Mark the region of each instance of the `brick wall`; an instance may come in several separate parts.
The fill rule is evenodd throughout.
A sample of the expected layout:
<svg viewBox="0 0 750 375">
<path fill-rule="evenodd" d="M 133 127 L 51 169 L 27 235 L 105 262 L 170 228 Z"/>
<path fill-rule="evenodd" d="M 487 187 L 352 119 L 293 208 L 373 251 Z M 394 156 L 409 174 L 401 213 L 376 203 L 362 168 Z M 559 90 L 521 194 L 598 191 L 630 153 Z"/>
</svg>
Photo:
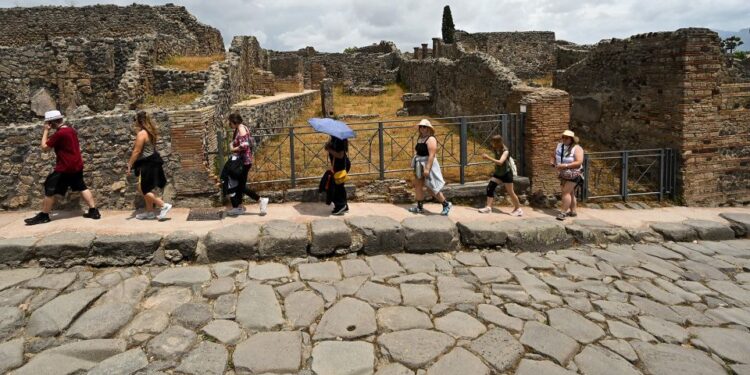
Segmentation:
<svg viewBox="0 0 750 375">
<path fill-rule="evenodd" d="M 553 73 L 557 66 L 557 55 L 554 32 L 540 31 L 518 32 L 491 32 L 471 33 L 457 31 L 455 35 L 456 41 L 465 51 L 470 52 L 475 51 L 484 52 L 494 57 L 518 76 L 524 79 L 538 77 Z"/>
</svg>

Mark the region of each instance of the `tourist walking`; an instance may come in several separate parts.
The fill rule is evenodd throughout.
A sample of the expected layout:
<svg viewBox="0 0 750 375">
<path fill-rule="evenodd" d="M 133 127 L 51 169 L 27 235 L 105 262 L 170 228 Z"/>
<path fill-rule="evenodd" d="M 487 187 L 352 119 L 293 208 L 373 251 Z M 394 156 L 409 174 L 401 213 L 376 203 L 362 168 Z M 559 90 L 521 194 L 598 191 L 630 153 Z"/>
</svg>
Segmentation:
<svg viewBox="0 0 750 375">
<path fill-rule="evenodd" d="M 165 220 L 173 205 L 165 202 L 154 193 L 154 189 L 158 188 L 163 190 L 166 185 L 166 178 L 163 168 L 163 161 L 156 147 L 159 135 L 158 130 L 151 116 L 144 111 L 138 111 L 133 125 L 136 136 L 132 152 L 127 164 L 127 175 L 133 172 L 138 179 L 137 190 L 143 197 L 145 202 L 145 211 L 135 216 L 139 220 L 151 220 L 156 219 Z"/>
<path fill-rule="evenodd" d="M 54 149 L 56 156 L 56 164 L 52 173 L 48 175 L 44 183 L 44 197 L 41 211 L 31 218 L 25 219 L 26 225 L 35 225 L 50 222 L 50 213 L 54 205 L 56 195 L 64 196 L 69 188 L 73 191 L 80 192 L 83 199 L 89 207 L 88 212 L 83 215 L 85 218 L 100 219 L 101 215 L 97 208 L 92 194 L 85 184 L 83 177 L 84 164 L 82 159 L 78 137 L 76 130 L 64 122 L 62 114 L 56 110 L 45 112 L 44 128 L 41 141 L 41 149 L 46 152 Z M 50 129 L 56 130 L 53 135 L 49 135 Z"/>
<path fill-rule="evenodd" d="M 561 141 L 557 146 L 551 161 L 552 166 L 556 168 L 561 182 L 561 192 L 562 205 L 560 213 L 555 217 L 559 220 L 563 220 L 567 217 L 573 217 L 577 216 L 576 210 L 577 206 L 577 201 L 575 195 L 576 187 L 583 183 L 583 169 L 584 151 L 582 147 L 578 144 L 579 140 L 571 130 L 565 130 L 561 137 Z"/>
<path fill-rule="evenodd" d="M 349 180 L 348 173 L 351 167 L 351 163 L 348 157 L 348 140 L 331 136 L 329 140 L 324 147 L 328 154 L 329 160 L 331 164 L 331 169 L 328 178 L 326 193 L 327 193 L 327 203 L 333 203 L 332 215 L 339 216 L 349 212 L 348 199 L 345 184 Z"/>
<path fill-rule="evenodd" d="M 409 208 L 409 211 L 413 213 L 424 213 L 424 187 L 426 187 L 430 193 L 442 206 L 441 215 L 448 215 L 451 209 L 452 204 L 446 200 L 441 191 L 445 184 L 436 155 L 438 146 L 437 140 L 434 134 L 434 128 L 428 119 L 422 119 L 418 125 L 418 138 L 415 147 L 416 154 L 412 160 L 412 165 L 415 175 L 413 181 L 413 185 L 415 190 L 416 206 Z"/>
<path fill-rule="evenodd" d="M 481 156 L 495 164 L 494 172 L 487 186 L 486 193 L 487 193 L 486 206 L 478 211 L 481 213 L 491 213 L 496 189 L 499 184 L 503 183 L 507 195 L 510 199 L 515 209 L 509 215 L 519 217 L 524 215 L 518 198 L 514 191 L 513 177 L 515 173 L 514 162 L 510 155 L 509 151 L 504 144 L 503 139 L 500 135 L 494 135 L 491 139 L 491 145 L 494 152 L 494 158 L 485 153 Z"/>
<path fill-rule="evenodd" d="M 233 136 L 231 146 L 231 150 L 232 154 L 222 170 L 222 178 L 225 193 L 230 197 L 230 202 L 233 207 L 226 212 L 228 216 L 235 216 L 242 215 L 246 212 L 246 208 L 242 204 L 245 194 L 259 203 L 259 213 L 262 217 L 267 214 L 267 208 L 269 199 L 260 197 L 255 191 L 247 187 L 248 174 L 252 167 L 253 163 L 253 154 L 255 143 L 249 129 L 244 123 L 242 116 L 237 113 L 233 113 L 228 116 L 228 121 L 230 126 L 233 130 Z"/>
</svg>

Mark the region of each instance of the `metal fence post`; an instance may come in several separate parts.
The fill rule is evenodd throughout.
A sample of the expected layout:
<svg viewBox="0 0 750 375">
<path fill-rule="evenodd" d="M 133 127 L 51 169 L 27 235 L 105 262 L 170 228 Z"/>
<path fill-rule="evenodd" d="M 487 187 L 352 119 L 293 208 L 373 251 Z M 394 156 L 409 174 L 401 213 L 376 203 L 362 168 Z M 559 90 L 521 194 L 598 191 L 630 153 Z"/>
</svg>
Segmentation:
<svg viewBox="0 0 750 375">
<path fill-rule="evenodd" d="M 460 184 L 465 184 L 465 169 L 468 162 L 467 152 L 468 152 L 467 138 L 468 136 L 467 131 L 468 131 L 466 118 L 462 117 L 460 119 Z"/>
<path fill-rule="evenodd" d="M 290 158 L 290 176 L 291 184 L 292 188 L 296 187 L 296 181 L 295 160 L 295 156 L 294 137 L 295 139 L 294 130 L 293 126 L 289 128 L 289 136 Z"/>
<path fill-rule="evenodd" d="M 628 159 L 629 155 L 628 151 L 622 151 L 622 159 L 621 163 L 622 167 L 621 180 L 621 192 L 622 200 L 626 202 L 628 195 Z"/>
<path fill-rule="evenodd" d="M 658 199 L 660 203 L 663 199 L 665 188 L 665 155 L 666 149 L 660 149 L 659 161 L 660 165 L 659 172 L 659 190 Z"/>
<path fill-rule="evenodd" d="M 378 122 L 378 128 L 379 150 L 379 176 L 381 180 L 385 180 L 385 171 L 384 148 L 384 127 L 383 122 Z"/>
<path fill-rule="evenodd" d="M 583 177 L 584 175 L 583 185 L 581 191 L 581 200 L 585 202 L 588 196 L 588 192 L 589 170 L 589 164 L 590 160 L 588 154 L 584 154 L 583 171 Z"/>
<path fill-rule="evenodd" d="M 525 147 L 525 121 L 526 113 L 521 111 L 520 116 L 520 125 L 518 130 L 519 138 L 519 149 L 518 156 L 520 160 L 521 166 L 521 172 L 523 176 L 526 176 L 526 170 Z"/>
</svg>

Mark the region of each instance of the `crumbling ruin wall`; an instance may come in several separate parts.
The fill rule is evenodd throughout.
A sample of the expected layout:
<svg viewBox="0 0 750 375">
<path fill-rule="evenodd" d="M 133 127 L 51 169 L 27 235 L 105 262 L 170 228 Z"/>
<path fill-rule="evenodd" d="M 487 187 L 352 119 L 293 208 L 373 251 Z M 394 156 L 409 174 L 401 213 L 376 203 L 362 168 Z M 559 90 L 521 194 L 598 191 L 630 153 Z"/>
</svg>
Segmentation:
<svg viewBox="0 0 750 375">
<path fill-rule="evenodd" d="M 230 79 L 231 101 L 236 102 L 242 100 L 244 96 L 251 94 L 274 95 L 273 84 L 273 74 L 269 71 L 270 65 L 268 52 L 261 48 L 257 39 L 253 36 L 235 36 L 227 53 L 228 71 Z"/>
<path fill-rule="evenodd" d="M 640 34 L 624 40 L 614 40 L 600 43 L 594 47 L 587 58 L 555 76 L 555 87 L 568 91 L 574 100 L 571 109 L 571 127 L 600 147 L 608 149 L 671 148 L 678 150 L 680 156 L 678 182 L 682 199 L 689 205 L 714 205 L 737 201 L 750 201 L 750 130 L 750 84 L 728 74 L 720 48 L 718 35 L 707 29 L 681 29 L 674 32 Z"/>
<path fill-rule="evenodd" d="M 153 75 L 152 94 L 159 95 L 167 92 L 171 92 L 179 94 L 184 93 L 191 93 L 195 92 L 202 93 L 205 89 L 206 83 L 209 77 L 209 71 L 185 71 L 164 67 L 158 66 L 153 69 Z"/>
<path fill-rule="evenodd" d="M 495 32 L 469 33 L 462 31 L 456 31 L 455 36 L 456 42 L 467 52 L 477 51 L 486 53 L 494 57 L 503 65 L 509 69 L 520 78 L 525 79 L 541 77 L 552 74 L 557 67 L 557 50 L 555 42 L 555 33 L 546 31 L 512 32 Z"/>
<path fill-rule="evenodd" d="M 113 38 L 117 39 L 130 38 L 148 35 L 158 35 L 156 50 L 159 61 L 172 55 L 207 55 L 224 53 L 224 46 L 220 32 L 216 29 L 198 22 L 184 7 L 171 5 L 159 6 L 151 6 L 134 4 L 129 6 L 103 5 L 76 7 L 47 6 L 23 8 L 0 8 L 0 46 L 18 47 L 43 43 L 57 37 L 69 38 L 80 37 L 91 39 Z"/>
<path fill-rule="evenodd" d="M 587 57 L 592 47 L 589 45 L 580 45 L 562 40 L 558 40 L 556 43 L 557 64 L 556 69 L 565 69 Z"/>
<path fill-rule="evenodd" d="M 231 108 L 231 112 L 238 112 L 243 118 L 244 122 L 251 130 L 259 145 L 268 138 L 262 136 L 277 133 L 285 133 L 287 128 L 291 125 L 293 120 L 319 95 L 319 91 L 307 91 L 295 95 L 255 104 L 252 101 L 236 103 Z"/>
</svg>

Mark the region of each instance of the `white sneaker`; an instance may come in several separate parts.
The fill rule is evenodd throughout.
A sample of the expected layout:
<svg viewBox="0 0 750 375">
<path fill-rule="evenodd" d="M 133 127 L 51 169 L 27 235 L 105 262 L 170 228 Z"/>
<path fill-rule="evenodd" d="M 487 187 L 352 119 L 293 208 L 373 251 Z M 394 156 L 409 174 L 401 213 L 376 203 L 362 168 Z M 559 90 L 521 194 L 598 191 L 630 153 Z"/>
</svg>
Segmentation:
<svg viewBox="0 0 750 375">
<path fill-rule="evenodd" d="M 492 212 L 492 208 L 487 206 L 483 208 L 478 210 L 479 213 L 483 213 L 485 214 L 490 213 Z"/>
<path fill-rule="evenodd" d="M 166 218 L 166 216 L 171 209 L 173 205 L 165 202 L 163 206 L 161 208 L 158 217 L 159 220 L 162 220 Z"/>
<path fill-rule="evenodd" d="M 259 202 L 260 214 L 261 216 L 265 216 L 267 213 L 268 204 L 269 202 L 269 198 L 260 198 Z"/>
<path fill-rule="evenodd" d="M 149 212 L 144 212 L 136 215 L 135 218 L 138 220 L 151 220 L 156 219 L 156 216 L 154 212 L 148 211 Z"/>
<path fill-rule="evenodd" d="M 520 209 L 515 210 L 510 213 L 511 216 L 519 217 L 523 216 L 523 210 L 519 208 Z"/>
<path fill-rule="evenodd" d="M 242 215 L 246 212 L 245 211 L 244 209 L 240 207 L 236 207 L 228 210 L 226 212 L 227 215 L 230 216 L 234 217 Z"/>
</svg>

